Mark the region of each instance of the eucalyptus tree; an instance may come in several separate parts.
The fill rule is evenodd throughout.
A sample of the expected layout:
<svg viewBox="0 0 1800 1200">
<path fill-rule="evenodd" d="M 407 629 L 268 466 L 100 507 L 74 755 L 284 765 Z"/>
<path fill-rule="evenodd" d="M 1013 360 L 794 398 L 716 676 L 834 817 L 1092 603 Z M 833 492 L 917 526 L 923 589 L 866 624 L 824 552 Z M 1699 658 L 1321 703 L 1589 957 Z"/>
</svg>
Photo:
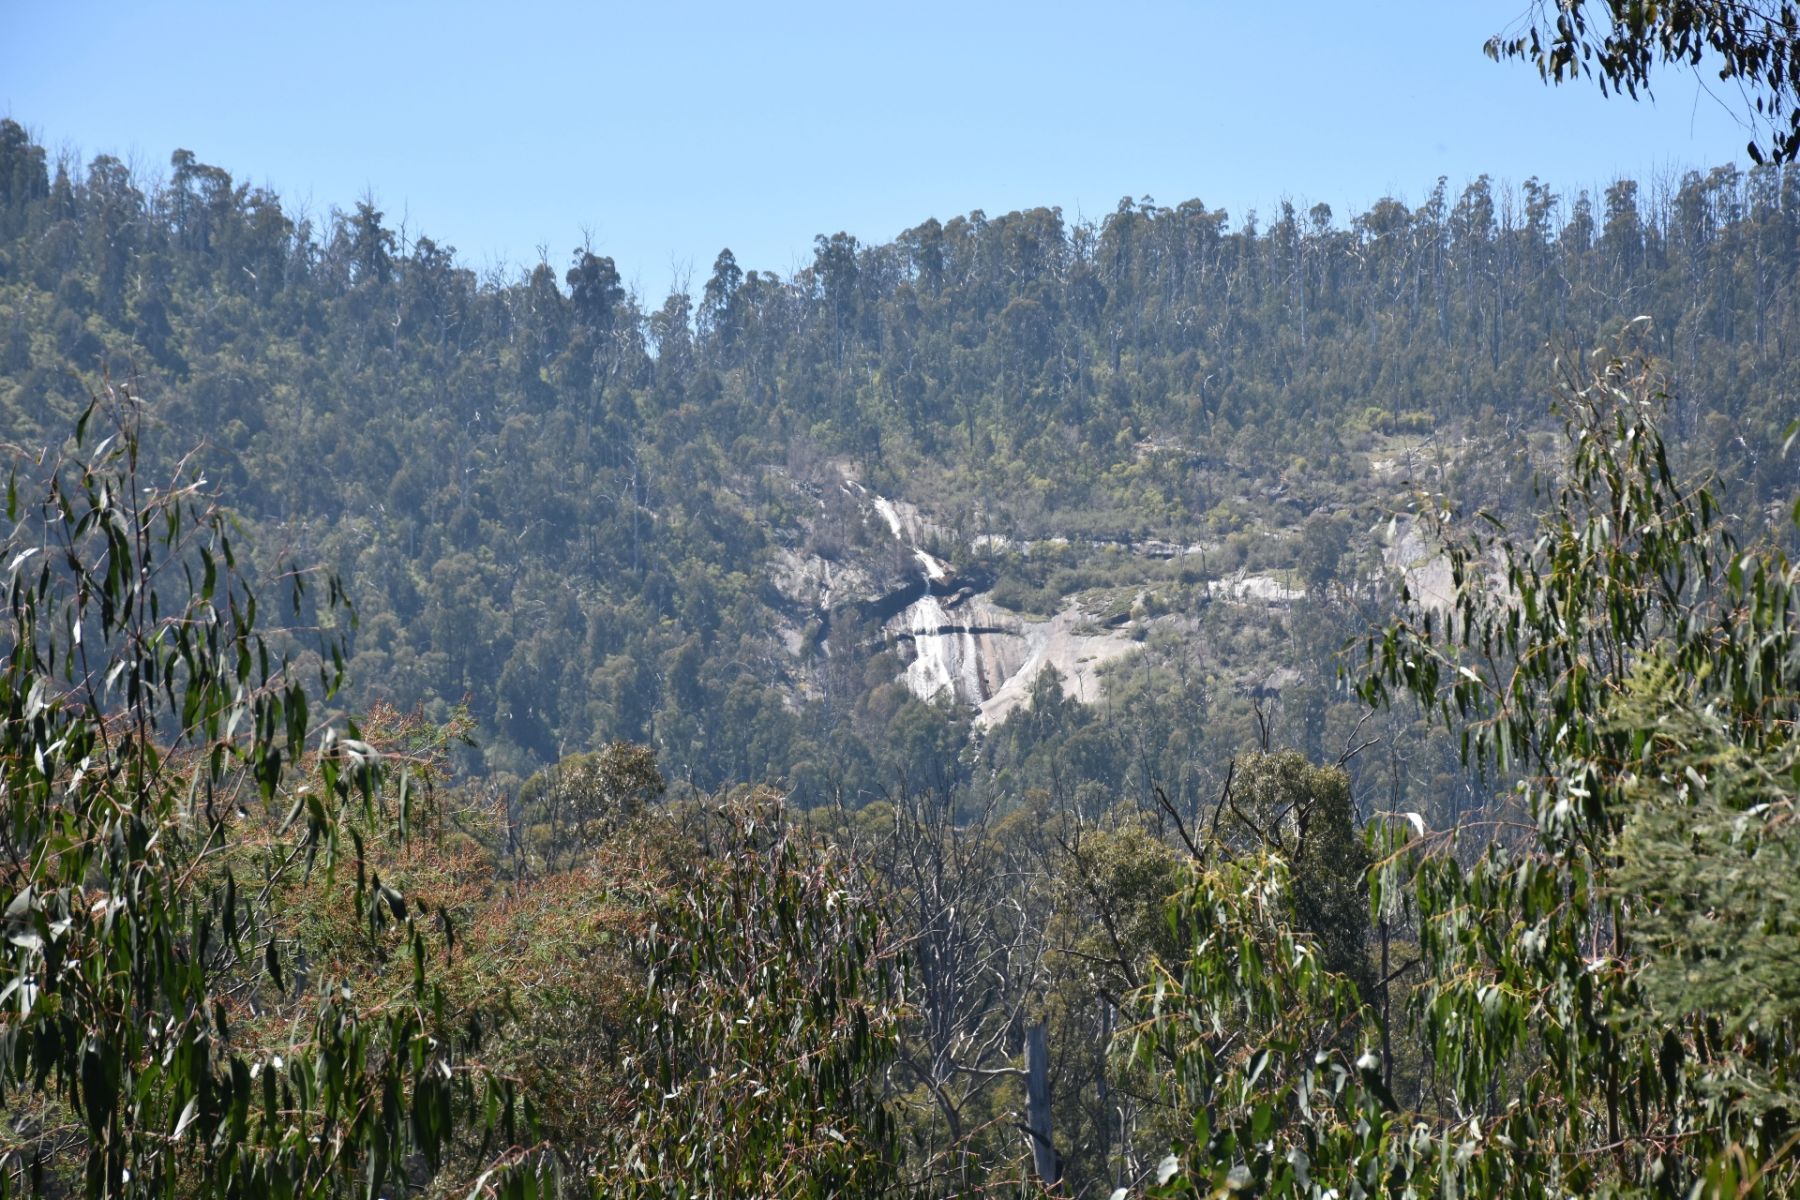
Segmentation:
<svg viewBox="0 0 1800 1200">
<path fill-rule="evenodd" d="M 1529 535 L 1441 533 L 1458 590 L 1450 613 L 1422 607 L 1370 638 L 1365 696 L 1379 702 L 1410 695 L 1459 732 L 1467 761 L 1516 786 L 1515 803 L 1453 829 L 1431 831 L 1418 813 L 1389 813 L 1373 822 L 1372 910 L 1413 923 L 1417 951 L 1388 976 L 1412 972 L 1404 1018 L 1429 1063 L 1427 1086 L 1404 1103 L 1389 1090 L 1380 1019 L 1304 920 L 1302 887 L 1279 854 L 1202 869 L 1170 913 L 1187 949 L 1143 994 L 1143 1061 L 1163 1068 L 1170 1092 L 1193 1115 L 1153 1185 L 1162 1195 L 1237 1190 L 1287 1197 L 1399 1192 L 1515 1196 L 1784 1196 L 1800 1185 L 1800 972 L 1791 907 L 1800 675 L 1795 569 L 1773 544 L 1739 541 L 1709 490 L 1674 474 L 1658 426 L 1657 374 L 1643 361 L 1620 356 L 1572 378 L 1564 481 Z"/>
<path fill-rule="evenodd" d="M 339 639 L 351 616 L 336 578 L 287 570 L 273 581 L 280 605 L 261 598 L 238 527 L 186 460 L 159 481 L 140 456 L 140 402 L 126 388 L 97 395 L 62 446 L 8 450 L 5 651 L 0 671 L 0 894 L 6 937 L 0 945 L 0 1085 L 9 1119 L 0 1154 L 0 1195 L 57 1193 L 71 1185 L 94 1197 L 330 1196 L 405 1188 L 436 1172 L 462 1131 L 478 1130 L 505 1194 L 532 1193 L 536 1176 L 507 1171 L 523 1132 L 508 1085 L 485 1074 L 477 1057 L 490 1014 L 456 1011 L 437 980 L 436 954 L 453 931 L 368 869 L 365 842 L 412 820 L 417 798 L 406 778 L 384 791 L 380 756 L 351 723 L 321 718 L 343 675 Z M 326 979 L 307 997 L 272 899 L 300 879 L 343 891 L 373 938 L 411 958 L 412 980 L 398 997 L 365 997 L 360 980 Z"/>
<path fill-rule="evenodd" d="M 1605 92 L 1650 93 L 1653 73 L 1665 66 L 1715 69 L 1718 78 L 1741 91 L 1749 118 L 1769 124 L 1766 139 L 1759 130 L 1746 147 L 1753 161 L 1789 161 L 1800 155 L 1800 6 L 1785 0 L 1674 0 L 1650 4 L 1625 0 L 1535 0 L 1517 25 L 1488 39 L 1486 50 L 1491 58 L 1533 61 L 1545 81 L 1555 84 L 1588 77 Z"/>
</svg>

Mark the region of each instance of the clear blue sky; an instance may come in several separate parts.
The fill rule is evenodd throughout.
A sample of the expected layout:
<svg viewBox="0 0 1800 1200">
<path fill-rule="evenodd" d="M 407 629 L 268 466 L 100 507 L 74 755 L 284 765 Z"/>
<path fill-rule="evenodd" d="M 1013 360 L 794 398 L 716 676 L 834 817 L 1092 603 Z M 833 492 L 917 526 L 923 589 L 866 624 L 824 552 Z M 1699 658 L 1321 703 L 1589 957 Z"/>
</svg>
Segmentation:
<svg viewBox="0 0 1800 1200">
<path fill-rule="evenodd" d="M 533 264 L 542 245 L 559 270 L 585 234 L 654 302 L 684 268 L 697 292 L 719 247 L 731 246 L 743 267 L 789 271 L 809 259 L 812 236 L 842 230 L 876 243 L 927 217 L 1045 205 L 1098 218 L 1126 195 L 1266 212 L 1283 199 L 1332 205 L 1340 221 L 1386 193 L 1417 202 L 1441 173 L 1456 189 L 1481 172 L 1515 184 L 1534 174 L 1568 192 L 1628 174 L 1643 181 L 1742 157 L 1747 131 L 1687 73 L 1665 75 L 1655 103 L 1603 100 L 1592 86 L 1546 88 L 1527 64 L 1492 64 L 1480 52 L 1484 37 L 1518 19 L 1526 0 L 1032 3 L 587 3 L 514 0 L 504 3 L 310 3 L 0 0 L 0 108 L 53 147 L 88 157 L 106 151 L 158 172 L 178 146 L 318 213 L 372 193 L 393 223 L 455 245 L 470 266 Z"/>
</svg>

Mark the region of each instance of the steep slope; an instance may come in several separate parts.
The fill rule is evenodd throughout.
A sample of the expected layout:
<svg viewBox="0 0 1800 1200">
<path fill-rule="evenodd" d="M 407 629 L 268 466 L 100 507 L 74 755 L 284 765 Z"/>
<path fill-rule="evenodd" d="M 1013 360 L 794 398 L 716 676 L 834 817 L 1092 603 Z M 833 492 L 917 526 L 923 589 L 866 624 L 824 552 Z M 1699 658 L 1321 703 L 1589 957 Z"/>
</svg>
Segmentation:
<svg viewBox="0 0 1800 1200">
<path fill-rule="evenodd" d="M 655 745 L 672 778 L 708 787 L 739 779 L 786 778 L 808 799 L 871 795 L 937 763 L 965 782 L 978 772 L 966 726 L 1017 712 L 1047 665 L 1084 700 L 1130 697 L 1138 748 L 1098 751 L 1063 774 L 1108 788 L 1141 787 L 1178 725 L 1287 669 L 1284 697 L 1306 739 L 1328 738 L 1336 711 L 1329 654 L 1374 607 L 1371 530 L 1419 488 L 1519 513 L 1531 504 L 1532 442 L 1547 426 L 1551 342 L 1575 356 L 1617 334 L 1619 295 L 1652 318 L 1649 346 L 1668 360 L 1672 431 L 1693 470 L 1718 470 L 1735 507 L 1754 512 L 1793 485 L 1794 461 L 1779 454 L 1800 346 L 1800 175 L 1767 169 L 1692 174 L 1650 204 L 1629 183 L 1560 200 L 1533 180 L 1519 198 L 1485 180 L 1408 205 L 1389 199 L 1350 219 L 1232 219 L 1201 204 L 1126 203 L 1097 223 L 1068 223 L 1053 209 L 926 221 L 882 246 L 821 237 L 813 264 L 789 277 L 742 269 L 724 252 L 695 296 L 634 297 L 602 255 L 481 278 L 427 236 L 404 241 L 371 203 L 310 218 L 185 152 L 154 182 L 109 158 L 56 162 L 15 123 L 0 121 L 0 410 L 11 441 L 59 439 L 101 371 L 136 376 L 153 414 L 150 454 L 164 461 L 194 448 L 271 563 L 325 561 L 349 580 L 362 617 L 350 644 L 355 703 L 444 711 L 467 702 L 481 733 L 463 766 L 517 773 L 618 736 Z"/>
</svg>

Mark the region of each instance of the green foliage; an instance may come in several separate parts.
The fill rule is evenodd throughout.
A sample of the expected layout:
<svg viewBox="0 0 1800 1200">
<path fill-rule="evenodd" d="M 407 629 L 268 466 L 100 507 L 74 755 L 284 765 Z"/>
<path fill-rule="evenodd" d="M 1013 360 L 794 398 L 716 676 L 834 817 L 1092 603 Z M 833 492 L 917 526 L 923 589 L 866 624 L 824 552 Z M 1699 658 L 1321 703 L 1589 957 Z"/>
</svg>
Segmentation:
<svg viewBox="0 0 1800 1200">
<path fill-rule="evenodd" d="M 1759 745 L 1773 730 L 1763 704 L 1781 695 L 1786 615 L 1777 562 L 1764 555 L 1740 553 L 1710 490 L 1676 480 L 1657 425 L 1658 379 L 1643 360 L 1603 359 L 1594 378 L 1572 378 L 1567 421 L 1568 464 L 1534 543 L 1517 542 L 1503 531 L 1447 540 L 1446 551 L 1457 592 L 1452 613 L 1421 611 L 1367 642 L 1373 669 L 1364 689 L 1369 698 L 1384 699 L 1394 685 L 1416 694 L 1445 718 L 1465 721 L 1464 754 L 1523 775 L 1523 798 L 1550 848 L 1594 854 L 1625 812 L 1619 792 L 1643 748 L 1607 717 L 1641 653 L 1659 647 L 1682 677 L 1707 679 L 1733 708 L 1739 734 Z"/>
<path fill-rule="evenodd" d="M 60 374 L 67 357 L 137 366 L 158 407 L 145 433 L 23 462 L 8 557 L 13 622 L 0 697 L 6 727 L 5 1187 L 162 1195 L 536 1188 L 578 1175 L 603 1193 L 817 1195 L 1016 1184 L 1019 1030 L 1048 1024 L 1057 1147 L 1071 1189 L 1133 1184 L 1149 1137 L 1175 1143 L 1162 1188 L 1283 1194 L 1783 1194 L 1795 1179 L 1791 567 L 1727 533 L 1723 511 L 1762 513 L 1796 478 L 1772 444 L 1793 394 L 1800 172 L 1722 168 L 1645 202 L 1629 180 L 1565 204 L 1534 179 L 1513 202 L 1486 179 L 1411 207 L 1389 198 L 1339 229 L 1324 210 L 1232 226 L 1202 204 L 1128 203 L 1093 225 L 1048 210 L 927 222 L 886 246 L 829 236 L 792 280 L 717 262 L 696 311 L 678 294 L 651 313 L 598 255 L 480 281 L 444 246 L 397 237 L 367 203 L 311 225 L 183 151 L 156 188 L 103 157 L 75 174 L 0 121 L 0 409 L 20 440 L 62 429 L 89 405 Z M 846 469 L 893 495 L 932 496 L 943 547 L 993 599 L 1048 615 L 1079 595 L 1097 621 L 1140 623 L 1142 649 L 1106 674 L 1106 708 L 1069 701 L 1052 672 L 1008 722 L 972 739 L 966 714 L 908 695 L 859 578 L 894 585 L 894 546 L 851 497 Z M 1419 699 L 1457 735 L 1474 778 L 1402 708 L 1377 715 L 1382 755 L 1353 756 L 1362 716 L 1331 674 L 1347 636 L 1392 611 L 1372 564 L 1386 505 L 1419 485 L 1485 505 L 1528 534 L 1468 537 L 1446 512 L 1417 526 L 1445 552 L 1456 594 L 1372 639 L 1369 699 Z M 1616 330 L 1612 296 L 1650 312 L 1684 400 L 1661 418 L 1653 380 L 1628 361 L 1576 380 L 1558 489 L 1536 515 L 1527 479 L 1548 458 L 1534 405 L 1543 341 L 1583 348 Z M 528 778 L 514 810 L 472 785 L 459 811 L 377 783 L 377 721 L 334 734 L 314 711 L 328 701 L 453 729 L 465 695 L 482 745 L 415 753 Z M 802 806 L 841 796 L 856 850 L 820 846 L 761 798 L 690 820 L 661 805 L 657 760 L 698 788 L 781 777 Z M 298 546 L 356 581 L 363 621 L 351 627 L 328 576 L 282 575 L 298 633 L 271 633 L 252 604 L 249 542 Z M 1212 586 L 1237 569 L 1308 587 L 1307 602 L 1251 606 Z M 190 481 L 186 428 L 208 429 L 207 470 L 234 486 L 235 524 Z M 1386 793 L 1393 808 L 1360 847 L 1352 799 Z M 1137 994 L 1137 1059 L 1123 1065 L 1106 1048 Z M 1165 922 L 1157 910 L 1186 877 L 1169 825 L 1204 858 Z M 501 886 L 494 861 L 520 832 L 533 870 Z M 1299 751 L 1246 757 L 1216 808 L 1225 763 L 1251 743 Z M 828 563 L 830 596 L 790 587 Z"/>
<path fill-rule="evenodd" d="M 0 1082 L 10 1111 L 25 1112 L 0 1145 L 0 1193 L 56 1191 L 75 1169 L 88 1196 L 324 1196 L 391 1187 L 437 1168 L 459 1128 L 471 1122 L 511 1142 L 513 1115 L 471 1059 L 483 1032 L 480 1014 L 452 1014 L 427 967 L 423 916 L 396 888 L 365 872 L 364 831 L 397 821 L 403 830 L 414 806 L 402 781 L 397 812 L 379 790 L 378 754 L 354 729 L 319 724 L 292 657 L 301 632 L 269 625 L 231 522 L 190 472 L 159 482 L 142 465 L 139 400 L 110 388 L 83 411 L 72 443 L 36 453 L 12 449 L 7 492 L 8 620 L 0 685 L 0 768 L 5 771 L 0 837 L 6 940 L 0 951 L 6 1013 L 0 1020 Z M 258 1001 L 285 993 L 294 968 L 268 900 L 301 870 L 323 887 L 352 864 L 358 922 L 393 933 L 411 951 L 412 977 L 400 1003 L 365 1007 L 352 980 L 330 980 L 280 1049 L 253 1040 Z M 321 647 L 309 655 L 328 699 L 342 670 L 330 623 L 345 616 L 337 580 L 288 570 L 277 584 L 289 617 L 325 627 Z M 308 782 L 289 785 L 304 757 Z"/>
<path fill-rule="evenodd" d="M 653 910 L 654 919 L 634 937 L 632 952 L 647 976 L 624 1065 L 636 1083 L 627 1099 L 632 1115 L 597 1163 L 596 1191 L 607 1196 L 716 1196 L 827 1197 L 881 1194 L 895 1183 L 900 1159 L 884 1073 L 895 1054 L 899 993 L 897 946 L 863 887 L 836 853 L 790 827 L 778 798 L 761 794 L 715 810 L 704 856 Z"/>
<path fill-rule="evenodd" d="M 589 852 L 637 818 L 664 793 L 665 784 L 650 748 L 616 741 L 596 753 L 571 755 L 527 779 L 519 793 L 520 824 L 526 828 L 528 839 L 543 846 L 539 851 L 547 870 L 564 865 Z"/>
<path fill-rule="evenodd" d="M 1622 91 L 1635 98 L 1641 88 L 1648 94 L 1653 68 L 1660 65 L 1717 66 L 1719 78 L 1739 85 L 1750 113 L 1777 126 L 1770 134 L 1768 157 L 1782 162 L 1800 154 L 1800 7 L 1786 3 L 1758 3 L 1745 0 L 1670 0 L 1657 4 L 1634 3 L 1630 0 L 1561 1 L 1553 9 L 1541 2 L 1534 4 L 1525 32 L 1494 36 L 1487 44 L 1491 58 L 1531 58 L 1546 81 L 1557 83 L 1584 76 L 1596 79 L 1603 90 Z M 1754 161 L 1763 162 L 1766 153 L 1754 138 L 1746 148 Z M 1778 128 L 1784 116 L 1790 127 Z"/>
<path fill-rule="evenodd" d="M 1196 1117 L 1159 1174 L 1160 1193 L 1574 1195 L 1729 1197 L 1788 1195 L 1800 1180 L 1793 1079 L 1800 1064 L 1800 975 L 1792 949 L 1794 717 L 1800 706 L 1790 567 L 1776 548 L 1740 549 L 1708 492 L 1673 476 L 1656 422 L 1656 376 L 1643 362 L 1608 359 L 1569 396 L 1567 471 L 1533 540 L 1445 535 L 1458 590 L 1450 613 L 1421 608 L 1370 641 L 1370 696 L 1410 693 L 1462 728 L 1469 757 L 1518 784 L 1522 820 L 1478 823 L 1431 835 L 1416 813 L 1393 813 L 1372 825 L 1374 912 L 1417 930 L 1404 1022 L 1425 1049 L 1430 1074 L 1414 1095 L 1392 1094 L 1382 1022 L 1302 930 L 1306 883 L 1277 860 L 1235 860 L 1202 872 L 1170 920 L 1190 933 L 1188 955 L 1143 996 L 1150 1009 L 1138 1048 Z"/>
<path fill-rule="evenodd" d="M 1791 1126 L 1800 1112 L 1800 1047 L 1794 1043 L 1800 1009 L 1800 837 L 1794 818 L 1800 768 L 1791 739 L 1761 752 L 1750 750 L 1727 726 L 1704 689 L 1685 686 L 1670 667 L 1652 656 L 1641 662 L 1617 709 L 1620 726 L 1647 740 L 1655 772 L 1644 771 L 1628 784 L 1628 812 L 1618 836 L 1612 885 L 1629 906 L 1642 1010 L 1621 1015 L 1627 1026 L 1672 1020 L 1708 1028 L 1708 1065 L 1694 1085 L 1727 1113 L 1737 1108 L 1740 1119 Z"/>
<path fill-rule="evenodd" d="M 621 744 L 567 761 L 526 788 L 529 800 L 556 808 L 601 871 L 552 880 L 557 925 L 538 907 L 526 947 L 511 944 L 492 893 L 494 867 L 427 785 L 457 734 L 380 711 L 368 735 L 316 725 L 289 660 L 304 651 L 331 696 L 342 663 L 331 630 L 346 617 L 336 580 L 286 571 L 288 610 L 322 636 L 320 650 L 305 652 L 306 628 L 265 627 L 231 522 L 191 477 L 150 489 L 139 469 L 136 401 L 120 392 L 88 412 L 69 450 L 16 458 L 8 493 L 11 621 L 4 678 L 6 931 L 0 1073 L 13 1119 L 0 1149 L 0 1192 L 51 1195 L 70 1185 L 96 1196 L 329 1196 L 474 1182 L 476 1195 L 538 1196 L 571 1164 L 606 1193 L 820 1195 L 877 1190 L 898 1168 L 882 1072 L 892 1056 L 900 993 L 893 945 L 858 877 L 830 851 L 789 830 L 779 803 L 760 797 L 701 818 L 673 839 L 669 819 L 640 829 L 663 783 L 648 750 Z M 561 1136 L 544 1160 L 520 1147 L 528 1128 Z M 402 770 L 396 798 L 383 791 L 381 746 Z M 96 448 L 84 436 L 95 416 L 117 426 Z M 459 958 L 457 928 L 477 918 Z"/>
<path fill-rule="evenodd" d="M 1315 594 L 1320 593 L 1338 577 L 1348 544 L 1348 523 L 1339 516 L 1315 513 L 1302 524 L 1301 543 L 1298 566 L 1309 591 Z"/>
<path fill-rule="evenodd" d="M 1357 831 L 1348 775 L 1342 768 L 1315 766 L 1297 752 L 1247 754 L 1238 760 L 1228 793 L 1220 803 L 1232 814 L 1224 832 L 1228 841 L 1242 846 L 1248 833 L 1251 848 L 1267 850 L 1282 857 L 1292 869 L 1295 926 L 1316 939 L 1326 969 L 1352 980 L 1368 995 L 1372 984 L 1367 948 L 1369 908 L 1366 881 L 1369 855 Z"/>
<path fill-rule="evenodd" d="M 1145 1149 L 1156 1150 L 1187 1117 L 1179 1108 L 1158 1104 L 1156 1072 L 1130 1060 L 1119 1033 L 1130 1023 L 1133 996 L 1163 964 L 1180 961 L 1179 935 L 1166 919 L 1167 906 L 1183 889 L 1189 875 L 1179 855 L 1140 816 L 1122 814 L 1104 823 L 1065 830 L 1050 864 L 1054 908 L 1048 920 L 1049 977 L 1044 1004 L 1050 1044 L 1059 1061 L 1053 1081 L 1054 1129 L 1064 1185 L 1073 1193 L 1110 1190 L 1133 1175 Z"/>
<path fill-rule="evenodd" d="M 1465 868 L 1441 847 L 1399 856 L 1410 865 L 1425 977 L 1412 999 L 1453 1112 L 1482 1112 L 1499 1123 L 1467 1154 L 1470 1167 L 1516 1191 L 1691 1195 L 1784 1195 L 1795 1183 L 1794 1112 L 1777 1098 L 1797 1063 L 1790 960 L 1776 953 L 1733 981 L 1734 1014 L 1698 1005 L 1723 935 L 1772 934 L 1754 872 L 1779 866 L 1791 772 L 1788 735 L 1800 696 L 1794 649 L 1791 570 L 1775 548 L 1739 549 L 1710 493 L 1673 476 L 1656 421 L 1656 377 L 1644 363 L 1612 359 L 1576 389 L 1569 403 L 1569 470 L 1535 542 L 1471 538 L 1451 550 L 1460 592 L 1453 616 L 1398 624 L 1372 643 L 1371 694 L 1396 684 L 1464 722 L 1466 752 L 1519 779 L 1527 825 Z"/>
<path fill-rule="evenodd" d="M 1295 930 L 1292 876 L 1279 858 L 1260 852 L 1196 871 L 1189 887 L 1168 905 L 1168 921 L 1183 950 L 1140 996 L 1143 1018 L 1133 1047 L 1141 1064 L 1163 1076 L 1169 1101 L 1187 1122 L 1157 1172 L 1151 1194 L 1304 1196 L 1374 1194 L 1383 1190 L 1381 1160 L 1395 1121 L 1372 1048 L 1358 1049 L 1351 1037 L 1364 1015 L 1354 986 L 1325 968 L 1317 944 Z"/>
</svg>

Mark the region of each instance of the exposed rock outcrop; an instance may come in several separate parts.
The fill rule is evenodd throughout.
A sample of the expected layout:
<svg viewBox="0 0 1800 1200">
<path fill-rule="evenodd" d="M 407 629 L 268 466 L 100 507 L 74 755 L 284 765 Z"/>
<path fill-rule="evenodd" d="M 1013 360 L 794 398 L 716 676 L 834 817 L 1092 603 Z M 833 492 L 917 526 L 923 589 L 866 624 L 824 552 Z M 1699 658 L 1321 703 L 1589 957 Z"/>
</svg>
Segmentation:
<svg viewBox="0 0 1800 1200">
<path fill-rule="evenodd" d="M 899 680 L 919 698 L 934 701 L 947 696 L 953 704 L 972 710 L 978 724 L 995 724 L 1026 703 L 1039 676 L 1047 667 L 1058 671 L 1067 695 L 1090 703 L 1099 698 L 1098 668 L 1134 650 L 1139 643 L 1119 620 L 1097 628 L 1094 617 L 1073 600 L 1049 619 L 1033 619 L 999 607 L 986 598 L 994 581 L 965 566 L 960 567 L 926 548 L 947 541 L 946 532 L 908 503 L 873 494 L 846 473 L 839 487 L 863 507 L 868 521 L 884 529 L 903 553 L 901 575 L 848 555 L 835 561 L 794 549 L 778 552 L 771 582 L 793 610 L 807 614 L 804 629 L 796 625 L 787 642 L 796 655 L 825 640 L 833 623 L 853 613 L 862 627 L 879 631 L 868 652 L 894 648 L 905 664 Z"/>
</svg>

